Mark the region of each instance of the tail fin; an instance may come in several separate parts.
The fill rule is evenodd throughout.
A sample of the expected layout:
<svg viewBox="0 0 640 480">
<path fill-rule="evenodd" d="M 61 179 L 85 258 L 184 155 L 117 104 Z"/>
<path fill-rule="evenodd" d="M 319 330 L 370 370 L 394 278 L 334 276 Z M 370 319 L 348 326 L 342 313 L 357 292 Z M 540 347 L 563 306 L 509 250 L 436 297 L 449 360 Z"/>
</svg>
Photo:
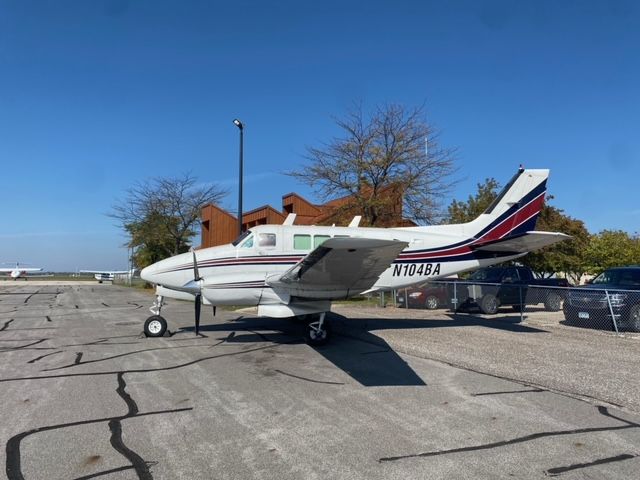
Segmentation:
<svg viewBox="0 0 640 480">
<path fill-rule="evenodd" d="M 464 230 L 476 238 L 485 241 L 489 241 L 521 234 L 534 230 L 540 212 L 543 207 L 549 170 L 545 169 L 526 169 L 520 168 L 516 175 L 512 178 L 495 200 L 478 218 L 466 224 Z"/>
</svg>

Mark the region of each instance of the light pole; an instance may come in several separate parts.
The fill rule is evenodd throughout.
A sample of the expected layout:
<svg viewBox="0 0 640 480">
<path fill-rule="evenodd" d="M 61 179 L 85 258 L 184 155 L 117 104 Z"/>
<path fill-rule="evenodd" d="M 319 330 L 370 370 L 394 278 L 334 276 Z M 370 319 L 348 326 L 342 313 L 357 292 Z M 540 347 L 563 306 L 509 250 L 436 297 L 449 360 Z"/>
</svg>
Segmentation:
<svg viewBox="0 0 640 480">
<path fill-rule="evenodd" d="M 243 213 L 242 199 L 243 197 L 243 125 L 241 121 L 237 119 L 234 119 L 233 122 L 239 129 L 240 136 L 239 145 L 239 179 L 238 202 L 238 235 L 242 235 Z"/>
</svg>

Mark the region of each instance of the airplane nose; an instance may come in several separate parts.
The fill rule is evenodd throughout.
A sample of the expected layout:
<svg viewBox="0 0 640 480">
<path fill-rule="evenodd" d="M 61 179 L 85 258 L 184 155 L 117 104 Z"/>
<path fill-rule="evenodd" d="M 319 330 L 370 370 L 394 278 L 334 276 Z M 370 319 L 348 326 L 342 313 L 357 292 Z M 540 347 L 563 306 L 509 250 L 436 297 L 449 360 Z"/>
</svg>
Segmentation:
<svg viewBox="0 0 640 480">
<path fill-rule="evenodd" d="M 154 278 L 155 269 L 156 271 L 155 265 L 151 265 L 142 269 L 140 273 L 141 278 L 146 281 L 153 283 L 154 281 L 153 276 Z"/>
</svg>

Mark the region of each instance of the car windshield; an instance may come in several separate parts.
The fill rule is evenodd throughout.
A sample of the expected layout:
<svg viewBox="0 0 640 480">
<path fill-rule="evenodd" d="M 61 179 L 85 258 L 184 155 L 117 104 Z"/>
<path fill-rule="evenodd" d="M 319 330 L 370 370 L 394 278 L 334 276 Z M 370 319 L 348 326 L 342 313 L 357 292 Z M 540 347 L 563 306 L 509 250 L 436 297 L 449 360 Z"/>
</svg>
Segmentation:
<svg viewBox="0 0 640 480">
<path fill-rule="evenodd" d="M 636 270 L 630 269 L 615 269 L 611 270 L 608 270 L 595 277 L 591 284 L 609 284 L 623 286 L 640 286 L 640 269 Z"/>
<path fill-rule="evenodd" d="M 503 269 L 499 268 L 488 268 L 486 269 L 482 269 L 475 272 L 470 276 L 470 280 L 484 281 L 500 283 L 503 272 Z"/>
</svg>

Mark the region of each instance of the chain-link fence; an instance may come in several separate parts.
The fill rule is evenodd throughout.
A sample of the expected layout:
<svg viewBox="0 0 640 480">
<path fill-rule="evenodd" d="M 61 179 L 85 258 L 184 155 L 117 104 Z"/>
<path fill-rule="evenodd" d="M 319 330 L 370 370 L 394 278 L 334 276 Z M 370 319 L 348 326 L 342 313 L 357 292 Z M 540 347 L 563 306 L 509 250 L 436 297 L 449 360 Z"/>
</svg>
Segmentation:
<svg viewBox="0 0 640 480">
<path fill-rule="evenodd" d="M 419 287 L 396 290 L 393 303 L 399 308 L 419 308 L 433 310 L 441 309 L 456 313 L 480 315 L 487 318 L 499 318 L 507 316 L 511 319 L 517 314 L 520 321 L 531 320 L 547 324 L 557 323 L 562 325 L 618 332 L 640 332 L 640 290 L 618 290 L 589 287 L 556 287 L 518 284 L 514 283 L 477 283 L 462 281 L 433 281 Z"/>
</svg>

